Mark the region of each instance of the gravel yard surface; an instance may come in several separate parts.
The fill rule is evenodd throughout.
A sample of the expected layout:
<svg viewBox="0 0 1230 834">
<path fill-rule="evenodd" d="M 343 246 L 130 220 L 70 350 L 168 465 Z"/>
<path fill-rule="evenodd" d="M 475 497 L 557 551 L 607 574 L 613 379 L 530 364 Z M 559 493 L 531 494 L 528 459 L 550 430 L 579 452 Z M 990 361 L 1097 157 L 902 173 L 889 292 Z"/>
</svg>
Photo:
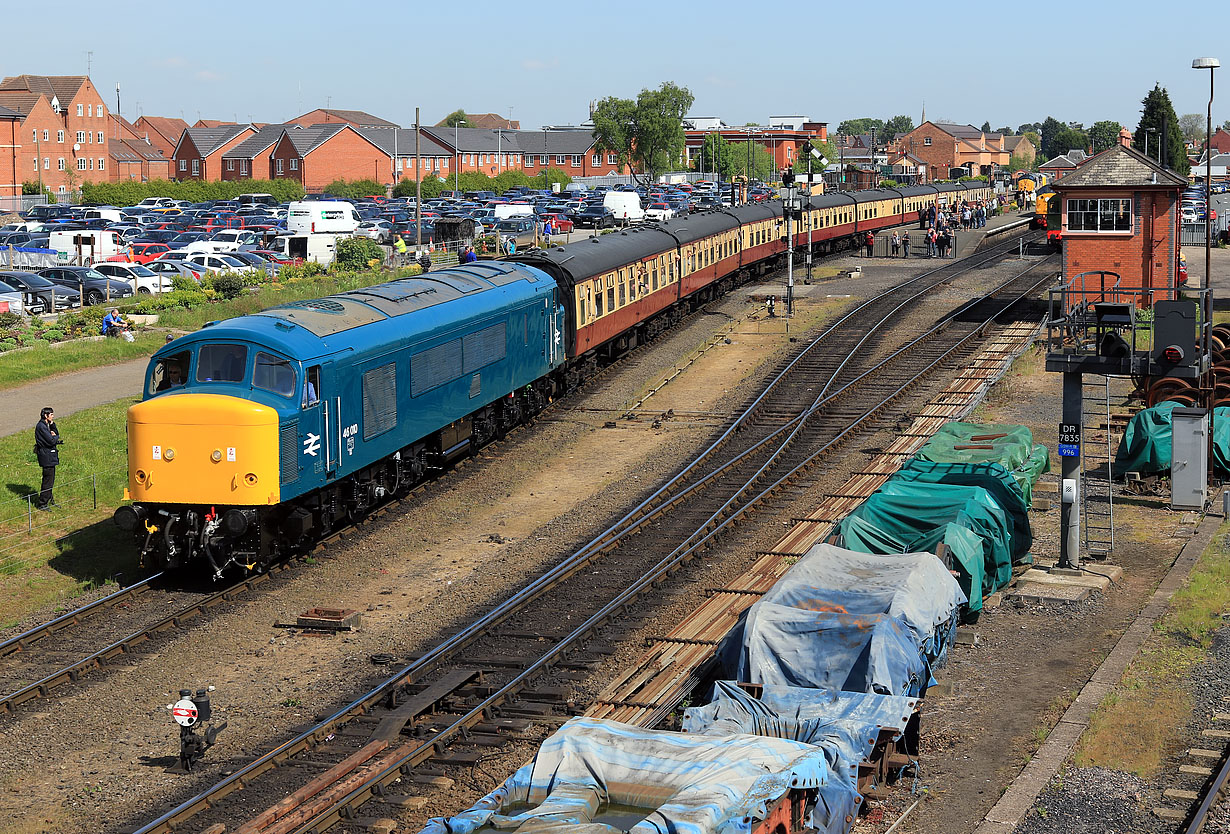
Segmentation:
<svg viewBox="0 0 1230 834">
<path fill-rule="evenodd" d="M 423 497 L 329 548 L 327 556 L 266 593 L 229 608 L 112 674 L 103 687 L 78 686 L 0 723 L 0 832 L 111 830 L 147 820 L 376 684 L 383 676 L 369 657 L 378 652 L 406 658 L 422 651 L 595 534 L 689 459 L 727 415 L 745 401 L 790 343 L 778 323 L 752 317 L 755 300 L 780 289 L 780 283 L 739 290 L 597 381 L 582 395 L 427 490 Z M 707 589 L 744 570 L 753 554 L 778 539 L 787 518 L 805 512 L 863 462 L 852 446 L 812 486 L 728 537 L 710 558 L 698 559 L 641 612 L 645 622 L 623 625 L 629 639 L 617 644 L 594 680 L 577 684 L 577 698 L 591 696 L 622 663 L 636 660 L 644 646 L 640 628 L 659 634 L 663 623 L 693 607 Z M 214 705 L 231 723 L 196 775 L 165 774 L 178 745 L 166 707 L 179 687 L 215 684 Z M 604 428 L 610 411 L 621 409 L 731 322 L 739 320 L 729 344 L 721 343 L 648 402 L 642 411 L 711 411 L 713 419 L 663 421 L 657 428 L 648 417 Z M 840 279 L 800 287 L 800 315 L 822 319 L 854 298 L 897 281 L 907 268 L 868 269 L 860 280 Z M 529 743 L 495 751 L 427 813 L 455 811 L 520 764 L 534 745 Z M 364 628 L 356 634 L 324 638 L 274 626 L 317 604 L 362 610 Z M 1005 265 L 954 285 L 910 310 L 899 332 L 914 331 L 975 291 L 1003 280 L 1014 271 Z M 905 404 L 865 446 L 881 445 L 894 435 L 893 422 L 910 409 Z"/>
</svg>

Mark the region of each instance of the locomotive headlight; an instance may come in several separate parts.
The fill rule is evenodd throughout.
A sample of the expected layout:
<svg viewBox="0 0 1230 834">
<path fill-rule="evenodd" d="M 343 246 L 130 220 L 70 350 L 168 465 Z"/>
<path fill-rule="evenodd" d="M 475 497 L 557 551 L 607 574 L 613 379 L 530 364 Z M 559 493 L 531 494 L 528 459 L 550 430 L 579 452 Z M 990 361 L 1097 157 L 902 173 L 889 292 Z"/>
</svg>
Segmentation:
<svg viewBox="0 0 1230 834">
<path fill-rule="evenodd" d="M 168 461 L 174 460 L 175 456 L 175 450 L 169 447 L 164 450 L 164 459 Z"/>
<path fill-rule="evenodd" d="M 254 473 L 248 473 L 244 476 L 244 480 L 247 486 L 251 487 L 256 486 L 258 482 L 258 476 Z"/>
<path fill-rule="evenodd" d="M 210 456 L 212 461 L 216 463 L 222 461 L 222 453 L 220 449 L 216 449 L 212 451 Z"/>
</svg>

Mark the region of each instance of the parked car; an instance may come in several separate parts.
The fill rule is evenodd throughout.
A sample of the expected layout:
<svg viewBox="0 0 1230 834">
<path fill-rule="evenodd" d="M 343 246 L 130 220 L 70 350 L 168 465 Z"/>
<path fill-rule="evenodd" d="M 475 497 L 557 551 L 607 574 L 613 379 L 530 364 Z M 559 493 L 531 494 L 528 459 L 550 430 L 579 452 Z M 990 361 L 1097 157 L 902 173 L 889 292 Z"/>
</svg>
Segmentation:
<svg viewBox="0 0 1230 834">
<path fill-rule="evenodd" d="M 393 237 L 392 224 L 387 220 L 368 220 L 359 224 L 354 235 L 365 237 L 376 241 L 379 243 L 390 243 Z"/>
<path fill-rule="evenodd" d="M 254 268 L 231 256 L 227 253 L 197 253 L 190 254 L 186 261 L 189 265 L 196 265 L 204 268 L 206 272 L 217 273 L 228 271 L 237 272 L 252 272 Z"/>
<path fill-rule="evenodd" d="M 251 250 L 238 250 L 225 253 L 230 257 L 240 261 L 246 265 L 258 271 L 264 271 L 271 277 L 276 275 L 281 267 L 270 259 L 258 254 Z"/>
<path fill-rule="evenodd" d="M 540 219 L 544 225 L 550 220 L 556 234 L 566 234 L 570 233 L 574 230 L 575 224 L 573 220 L 563 213 L 550 212 L 542 214 Z"/>
<path fill-rule="evenodd" d="M 194 251 L 211 252 L 230 252 L 243 248 L 254 249 L 260 246 L 260 236 L 255 230 L 229 229 L 216 232 L 209 237 L 190 244 L 187 248 Z"/>
<path fill-rule="evenodd" d="M 133 262 L 143 264 L 149 263 L 172 249 L 166 243 L 134 241 L 128 247 L 127 258 Z"/>
<path fill-rule="evenodd" d="M 52 282 L 36 274 L 22 271 L 0 271 L 0 281 L 39 298 L 43 303 L 46 312 L 61 312 L 80 305 L 80 293 Z"/>
<path fill-rule="evenodd" d="M 1201 219 L 1194 208 L 1184 207 L 1181 213 L 1181 222 L 1186 223 L 1198 223 Z"/>
<path fill-rule="evenodd" d="M 303 263 L 302 259 L 287 257 L 281 253 L 268 249 L 253 250 L 251 254 L 257 255 L 265 258 L 274 264 L 278 267 L 289 265 L 300 265 Z"/>
<path fill-rule="evenodd" d="M 203 267 L 189 264 L 181 260 L 160 258 L 150 262 L 146 265 L 151 271 L 171 279 L 175 277 L 184 277 L 191 278 L 199 282 L 204 271 Z"/>
<path fill-rule="evenodd" d="M 69 289 L 85 290 L 84 302 L 90 306 L 109 300 L 117 300 L 134 296 L 134 289 L 125 281 L 108 278 L 91 267 L 73 266 L 47 268 L 38 272 L 40 276 Z"/>
<path fill-rule="evenodd" d="M 172 290 L 172 280 L 170 276 L 162 275 L 138 263 L 127 263 L 107 262 L 94 265 L 94 270 L 107 277 L 125 281 L 137 294 L 151 294 L 165 292 Z"/>
<path fill-rule="evenodd" d="M 644 218 L 648 221 L 663 221 L 673 219 L 674 213 L 670 205 L 664 202 L 655 202 L 649 204 L 644 211 Z"/>
<path fill-rule="evenodd" d="M 9 312 L 19 315 L 36 315 L 45 311 L 45 303 L 38 296 L 30 295 L 18 286 L 11 285 L 0 279 L 0 312 Z"/>
<path fill-rule="evenodd" d="M 0 236 L 0 246 L 9 247 L 28 247 L 32 236 L 30 232 L 10 232 Z"/>
<path fill-rule="evenodd" d="M 589 204 L 574 215 L 574 220 L 577 227 L 589 227 L 600 229 L 614 226 L 616 222 L 614 215 L 610 209 L 601 204 Z"/>
</svg>

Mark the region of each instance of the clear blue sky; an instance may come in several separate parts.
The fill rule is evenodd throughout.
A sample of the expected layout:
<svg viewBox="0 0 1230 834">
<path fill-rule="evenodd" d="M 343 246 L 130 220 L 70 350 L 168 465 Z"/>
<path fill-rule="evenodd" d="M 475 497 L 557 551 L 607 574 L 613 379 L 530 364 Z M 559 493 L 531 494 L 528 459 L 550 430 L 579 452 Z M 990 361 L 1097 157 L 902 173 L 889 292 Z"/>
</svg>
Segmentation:
<svg viewBox="0 0 1230 834">
<path fill-rule="evenodd" d="M 0 74 L 84 74 L 92 50 L 92 78 L 112 107 L 119 82 L 124 116 L 156 115 L 266 121 L 284 121 L 316 107 L 360 109 L 409 126 L 419 105 L 424 124 L 433 124 L 458 107 L 474 112 L 510 113 L 526 128 L 583 121 L 589 101 L 611 95 L 633 98 L 640 89 L 670 79 L 694 92 L 693 115 L 717 115 L 729 123 L 766 122 L 770 115 L 804 114 L 835 126 L 845 118 L 910 114 L 917 123 L 924 99 L 928 118 L 1014 127 L 1052 115 L 1063 121 L 1118 120 L 1134 130 L 1143 96 L 1157 82 L 1168 88 L 1178 114 L 1206 111 L 1209 73 L 1190 69 L 1192 57 L 1212 54 L 1226 63 L 1214 124 L 1230 116 L 1230 52 L 1224 26 L 1193 22 L 1174 7 L 1136 2 L 1039 3 L 925 2 L 771 4 L 720 0 L 689 4 L 627 0 L 603 3 L 389 2 L 220 2 L 209 4 L 89 3 L 63 0 L 50 4 L 15 4 L 3 14 L 8 37 L 0 54 Z"/>
</svg>

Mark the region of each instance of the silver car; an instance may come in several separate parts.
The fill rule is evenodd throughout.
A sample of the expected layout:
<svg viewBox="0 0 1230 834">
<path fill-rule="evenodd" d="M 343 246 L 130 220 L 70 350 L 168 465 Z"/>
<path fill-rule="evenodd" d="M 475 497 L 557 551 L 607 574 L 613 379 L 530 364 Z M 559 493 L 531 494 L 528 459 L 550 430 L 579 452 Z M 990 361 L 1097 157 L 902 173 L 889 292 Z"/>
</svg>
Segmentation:
<svg viewBox="0 0 1230 834">
<path fill-rule="evenodd" d="M 201 275 L 205 270 L 201 267 L 190 264 L 183 260 L 159 258 L 146 264 L 146 268 L 158 274 L 169 278 L 180 277 L 191 278 L 199 283 Z"/>
<path fill-rule="evenodd" d="M 392 224 L 387 221 L 381 220 L 374 220 L 361 222 L 356 229 L 355 236 L 361 236 L 374 240 L 379 243 L 390 243 L 393 238 Z"/>
<path fill-rule="evenodd" d="M 0 281 L 0 313 L 9 312 L 21 315 L 36 315 L 45 311 L 45 303 L 36 296 L 30 295 L 15 287 Z"/>
</svg>

